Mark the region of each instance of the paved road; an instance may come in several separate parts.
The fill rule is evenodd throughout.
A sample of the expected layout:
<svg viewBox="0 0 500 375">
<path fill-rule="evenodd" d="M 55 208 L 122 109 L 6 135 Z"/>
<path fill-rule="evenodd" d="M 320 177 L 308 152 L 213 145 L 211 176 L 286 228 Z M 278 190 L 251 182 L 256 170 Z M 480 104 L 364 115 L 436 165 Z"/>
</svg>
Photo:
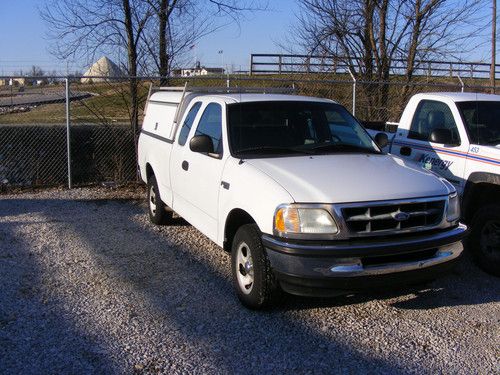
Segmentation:
<svg viewBox="0 0 500 375">
<path fill-rule="evenodd" d="M 0 374 L 170 373 L 237 374 L 376 373 L 398 373 L 433 374 L 438 373 L 485 374 L 500 373 L 500 280 L 481 272 L 465 258 L 454 273 L 424 287 L 331 299 L 286 298 L 282 304 L 267 312 L 250 312 L 240 305 L 231 290 L 229 270 L 229 257 L 195 229 L 179 218 L 172 227 L 155 227 L 147 221 L 143 200 L 108 200 L 110 193 L 78 188 L 72 192 L 54 191 L 0 197 Z"/>
<path fill-rule="evenodd" d="M 0 107 L 18 106 L 35 105 L 47 104 L 65 102 L 65 93 L 64 88 L 57 91 L 52 90 L 45 93 L 40 92 L 34 93 L 28 93 L 24 94 L 20 93 L 14 94 L 16 95 L 12 97 L 8 96 L 4 96 L 0 97 Z M 86 92 L 72 92 L 70 95 L 71 100 L 78 100 L 87 98 L 91 96 L 91 94 Z"/>
</svg>

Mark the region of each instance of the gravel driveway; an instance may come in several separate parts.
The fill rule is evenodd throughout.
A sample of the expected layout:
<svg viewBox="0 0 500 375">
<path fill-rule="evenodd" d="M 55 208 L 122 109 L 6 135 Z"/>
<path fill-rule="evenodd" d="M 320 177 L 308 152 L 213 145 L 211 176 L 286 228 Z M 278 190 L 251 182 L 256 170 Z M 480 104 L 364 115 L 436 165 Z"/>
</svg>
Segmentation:
<svg viewBox="0 0 500 375">
<path fill-rule="evenodd" d="M 229 256 L 180 218 L 170 227 L 156 227 L 148 222 L 142 193 L 126 192 L 122 196 L 135 199 L 113 200 L 114 194 L 102 189 L 77 189 L 70 192 L 56 190 L 0 196 L 0 374 L 175 373 L 231 374 L 378 373 L 482 373 L 500 373 L 500 280 L 479 271 L 466 257 L 454 273 L 424 287 L 331 299 L 312 299 L 288 297 L 275 309 L 265 312 L 250 312 L 239 304 L 231 289 Z"/>
</svg>

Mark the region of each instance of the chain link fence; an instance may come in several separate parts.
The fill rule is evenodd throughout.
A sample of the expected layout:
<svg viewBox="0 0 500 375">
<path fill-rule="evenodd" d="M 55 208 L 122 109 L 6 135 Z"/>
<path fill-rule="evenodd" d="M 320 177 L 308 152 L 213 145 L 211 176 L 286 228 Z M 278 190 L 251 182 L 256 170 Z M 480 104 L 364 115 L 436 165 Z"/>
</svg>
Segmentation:
<svg viewBox="0 0 500 375">
<path fill-rule="evenodd" d="M 106 77 L 0 77 L 0 187 L 33 186 L 81 185 L 107 182 L 119 184 L 138 180 L 136 164 L 137 126 L 142 123 L 144 105 L 151 85 L 211 87 L 270 88 L 288 89 L 299 95 L 315 96 L 333 99 L 355 113 L 356 117 L 370 126 L 376 123 L 380 126 L 387 121 L 398 121 L 405 104 L 412 95 L 419 92 L 444 91 L 463 91 L 490 92 L 488 81 L 475 79 L 465 80 L 439 77 L 434 80 L 427 78 L 408 84 L 401 78 L 394 77 L 388 82 L 374 82 L 356 81 L 348 74 L 302 74 L 276 76 L 268 75 L 254 75 L 208 76 L 169 78 L 166 82 L 154 77 L 130 79 Z M 137 101 L 136 106 L 131 100 L 131 81 L 136 83 Z"/>
</svg>

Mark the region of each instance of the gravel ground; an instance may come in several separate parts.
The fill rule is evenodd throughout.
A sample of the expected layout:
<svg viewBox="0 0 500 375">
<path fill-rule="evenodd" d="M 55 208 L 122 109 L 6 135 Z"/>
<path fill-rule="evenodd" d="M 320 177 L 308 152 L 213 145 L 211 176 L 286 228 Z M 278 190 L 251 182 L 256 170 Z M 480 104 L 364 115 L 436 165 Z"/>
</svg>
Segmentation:
<svg viewBox="0 0 500 375">
<path fill-rule="evenodd" d="M 500 289 L 499 280 L 480 271 L 465 257 L 455 272 L 422 288 L 327 299 L 312 299 L 289 297 L 271 311 L 253 312 L 243 308 L 233 294 L 230 282 L 229 256 L 180 218 L 170 227 L 155 227 L 147 221 L 142 189 L 119 190 L 101 189 L 52 190 L 0 196 L 0 374 L 170 373 L 244 374 L 285 373 L 414 373 L 422 374 L 451 373 L 475 374 L 500 373 Z"/>
</svg>

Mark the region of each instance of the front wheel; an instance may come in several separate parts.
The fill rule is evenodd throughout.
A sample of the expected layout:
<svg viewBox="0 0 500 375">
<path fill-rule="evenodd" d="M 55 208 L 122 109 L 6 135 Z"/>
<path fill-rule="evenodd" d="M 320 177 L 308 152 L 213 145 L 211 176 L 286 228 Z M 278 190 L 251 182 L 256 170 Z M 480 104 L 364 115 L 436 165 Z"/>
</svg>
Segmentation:
<svg viewBox="0 0 500 375">
<path fill-rule="evenodd" d="M 473 257 L 481 268 L 494 275 L 500 276 L 500 205 L 493 204 L 482 207 L 476 212 L 472 221 L 471 232 L 469 239 L 469 244 L 473 253 Z"/>
<path fill-rule="evenodd" d="M 278 289 L 277 283 L 262 245 L 260 238 L 261 234 L 256 224 L 247 224 L 239 228 L 233 240 L 231 256 L 233 283 L 235 289 L 238 297 L 242 304 L 251 309 L 259 309 L 269 305 L 276 296 Z"/>
</svg>

